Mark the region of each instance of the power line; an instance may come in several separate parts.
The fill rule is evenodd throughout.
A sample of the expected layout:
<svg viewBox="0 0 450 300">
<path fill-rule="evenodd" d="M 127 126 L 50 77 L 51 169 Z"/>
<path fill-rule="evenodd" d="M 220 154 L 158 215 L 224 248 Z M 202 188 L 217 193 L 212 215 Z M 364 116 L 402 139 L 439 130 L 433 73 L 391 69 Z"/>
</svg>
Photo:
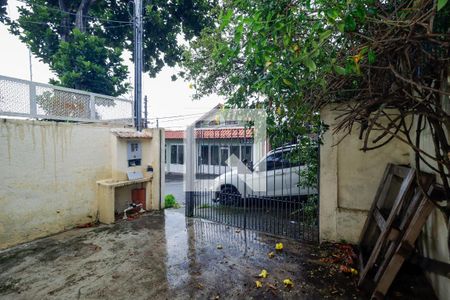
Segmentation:
<svg viewBox="0 0 450 300">
<path fill-rule="evenodd" d="M 158 120 L 161 122 L 166 123 L 164 124 L 171 123 L 177 123 L 188 120 L 192 120 L 192 117 L 188 117 L 184 118 L 175 119 L 165 120 Z"/>
<path fill-rule="evenodd" d="M 46 9 L 65 14 L 72 15 L 76 16 L 78 14 L 70 12 L 61 10 L 62 9 L 51 7 L 49 7 L 45 5 L 38 4 L 34 4 L 30 5 L 31 4 L 23 0 L 15 0 L 18 2 L 25 4 L 29 6 L 36 6 L 46 8 Z M 129 21 L 113 20 L 109 19 L 105 19 L 94 16 L 88 15 L 83 16 L 83 17 L 97 20 L 114 23 L 133 24 L 131 23 L 133 22 Z"/>
<path fill-rule="evenodd" d="M 160 120 L 164 119 L 168 119 L 184 117 L 194 116 L 206 114 L 204 113 L 194 113 L 196 114 L 191 114 L 177 115 L 171 116 L 159 117 L 149 118 L 149 120 L 154 120 L 158 119 Z"/>
<path fill-rule="evenodd" d="M 41 25 L 48 25 L 46 26 L 55 25 L 51 23 L 33 21 L 25 20 L 19 20 L 19 23 L 27 23 Z M 101 27 L 106 28 L 104 29 L 110 28 L 127 27 L 132 25 L 131 22 L 130 24 L 114 25 L 109 26 L 105 25 L 101 25 Z M 72 29 L 75 27 L 73 26 L 66 26 L 59 24 L 53 27 L 64 28 Z"/>
</svg>

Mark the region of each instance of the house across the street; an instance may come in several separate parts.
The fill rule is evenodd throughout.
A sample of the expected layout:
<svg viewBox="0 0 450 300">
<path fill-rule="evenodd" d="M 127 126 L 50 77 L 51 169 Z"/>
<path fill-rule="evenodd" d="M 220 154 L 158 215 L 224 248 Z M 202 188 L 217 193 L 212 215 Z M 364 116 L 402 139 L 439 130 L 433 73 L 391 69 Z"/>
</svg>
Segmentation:
<svg viewBox="0 0 450 300">
<path fill-rule="evenodd" d="M 218 129 L 195 129 L 196 141 L 202 140 L 201 145 L 197 145 L 197 160 L 196 164 L 197 168 L 197 173 L 208 175 L 218 175 L 224 173 L 227 165 L 226 161 L 232 154 L 244 161 L 252 161 L 253 156 L 252 141 L 252 130 L 248 128 L 244 134 L 244 128 L 222 128 Z M 182 129 L 177 131 L 166 131 L 165 135 L 166 141 L 166 173 L 184 173 L 184 164 L 185 160 L 184 151 L 184 135 L 185 133 Z"/>
<path fill-rule="evenodd" d="M 253 130 L 245 127 L 237 121 L 223 120 L 217 119 L 218 110 L 222 108 L 221 103 L 196 121 L 194 130 L 196 145 L 196 160 L 195 164 L 197 173 L 207 175 L 218 175 L 224 173 L 227 165 L 226 161 L 232 154 L 244 161 L 249 162 L 253 160 Z M 185 155 L 184 146 L 185 130 L 165 131 L 166 149 L 165 148 L 166 167 L 166 173 L 173 173 L 184 174 Z"/>
</svg>

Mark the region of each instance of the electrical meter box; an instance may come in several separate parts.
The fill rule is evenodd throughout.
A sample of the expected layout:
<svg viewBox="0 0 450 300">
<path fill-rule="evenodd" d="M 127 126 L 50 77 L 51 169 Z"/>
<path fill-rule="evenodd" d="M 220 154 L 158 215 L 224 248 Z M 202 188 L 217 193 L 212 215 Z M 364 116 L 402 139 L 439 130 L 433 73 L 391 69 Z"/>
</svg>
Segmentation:
<svg viewBox="0 0 450 300">
<path fill-rule="evenodd" d="M 141 165 L 142 155 L 141 142 L 137 141 L 129 141 L 127 145 L 127 153 L 128 167 L 139 166 Z"/>
</svg>

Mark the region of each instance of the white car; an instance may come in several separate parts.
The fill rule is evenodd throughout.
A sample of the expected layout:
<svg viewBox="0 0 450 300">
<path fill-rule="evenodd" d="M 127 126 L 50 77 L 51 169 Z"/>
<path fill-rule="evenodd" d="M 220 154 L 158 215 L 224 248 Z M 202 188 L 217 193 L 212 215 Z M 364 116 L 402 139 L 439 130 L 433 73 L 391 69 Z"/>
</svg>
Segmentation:
<svg viewBox="0 0 450 300">
<path fill-rule="evenodd" d="M 318 191 L 314 188 L 302 187 L 298 186 L 299 180 L 299 175 L 302 169 L 307 167 L 298 161 L 294 152 L 298 149 L 296 145 L 291 145 L 278 148 L 268 152 L 266 156 L 258 162 L 254 164 L 253 170 L 248 170 L 248 172 L 238 172 L 236 168 L 230 168 L 230 170 L 215 179 L 212 188 L 215 193 L 214 200 L 223 204 L 230 203 L 236 203 L 244 194 L 248 196 L 278 198 L 315 194 Z"/>
</svg>

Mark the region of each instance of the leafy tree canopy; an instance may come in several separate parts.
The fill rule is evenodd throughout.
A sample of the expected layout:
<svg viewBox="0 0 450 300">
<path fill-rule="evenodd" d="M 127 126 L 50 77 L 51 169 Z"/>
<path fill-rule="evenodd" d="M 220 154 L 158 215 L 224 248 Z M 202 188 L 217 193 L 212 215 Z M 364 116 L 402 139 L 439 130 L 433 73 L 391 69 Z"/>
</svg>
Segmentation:
<svg viewBox="0 0 450 300">
<path fill-rule="evenodd" d="M 199 38 L 186 50 L 184 64 L 187 78 L 194 82 L 198 98 L 214 92 L 226 96 L 229 104 L 238 107 L 265 107 L 269 115 L 273 139 L 290 136 L 294 139 L 307 133 L 320 132 L 323 128 L 319 122 L 318 109 L 327 104 L 339 102 L 342 115 L 338 118 L 336 130 L 348 135 L 357 123 L 363 143 L 362 150 L 376 149 L 395 139 L 408 144 L 415 153 L 417 168 L 425 164 L 440 175 L 445 189 L 450 197 L 450 146 L 444 129 L 450 130 L 450 116 L 447 103 L 450 93 L 446 86 L 450 62 L 449 55 L 450 36 L 449 25 L 450 7 L 448 0 L 400 1 L 356 0 L 349 1 L 335 0 L 298 1 L 294 0 L 229 0 L 222 3 L 219 21 L 214 28 L 204 30 Z M 428 153 L 423 147 L 420 136 L 424 126 L 428 126 L 433 136 L 434 153 Z M 450 215 L 450 203 L 447 210 Z"/>
<path fill-rule="evenodd" d="M 125 80 L 127 76 L 127 70 L 120 56 L 124 50 L 133 51 L 132 6 L 126 1 L 66 0 L 23 0 L 24 5 L 19 10 L 19 19 L 10 22 L 10 30 L 29 46 L 33 54 L 49 65 L 58 77 L 52 82 L 64 86 L 115 95 L 123 94 L 129 87 Z M 203 0 L 196 1 L 188 0 L 167 1 L 157 0 L 144 3 L 144 71 L 154 76 L 166 65 L 173 66 L 180 60 L 182 52 L 177 39 L 182 35 L 187 41 L 199 34 L 201 30 L 211 22 L 209 10 L 215 5 L 215 1 Z"/>
<path fill-rule="evenodd" d="M 0 0 L 0 22 L 5 22 L 7 19 L 7 0 Z"/>
<path fill-rule="evenodd" d="M 345 1 L 298 1 L 284 0 L 278 1 L 232 0 L 224 2 L 217 27 L 203 31 L 201 38 L 194 42 L 185 54 L 184 65 L 187 71 L 186 77 L 195 82 L 198 97 L 215 92 L 229 99 L 228 104 L 239 107 L 265 107 L 269 115 L 269 127 L 277 131 L 283 128 L 285 133 L 297 136 L 319 127 L 310 124 L 318 124 L 318 115 L 313 101 L 323 93 L 326 86 L 324 74 L 343 69 L 336 60 L 339 53 L 350 47 L 343 33 L 356 30 L 356 17 L 367 9 L 360 1 L 353 1 L 351 6 Z"/>
</svg>

